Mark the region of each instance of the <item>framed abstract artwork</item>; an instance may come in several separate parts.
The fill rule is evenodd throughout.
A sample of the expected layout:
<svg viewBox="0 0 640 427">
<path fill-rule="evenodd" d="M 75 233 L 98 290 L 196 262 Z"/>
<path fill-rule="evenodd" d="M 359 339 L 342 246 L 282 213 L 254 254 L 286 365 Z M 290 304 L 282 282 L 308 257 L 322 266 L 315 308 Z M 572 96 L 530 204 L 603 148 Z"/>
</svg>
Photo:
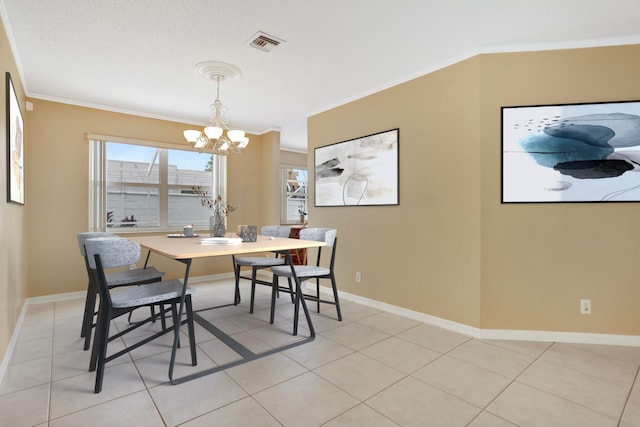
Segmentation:
<svg viewBox="0 0 640 427">
<path fill-rule="evenodd" d="M 399 128 L 385 131 L 317 148 L 314 151 L 315 179 L 315 206 L 354 206 L 399 205 Z"/>
<path fill-rule="evenodd" d="M 24 124 L 22 114 L 10 73 L 6 72 L 6 98 L 7 130 L 6 155 L 7 159 L 7 201 L 23 205 L 25 200 L 24 165 Z"/>
<path fill-rule="evenodd" d="M 604 202 L 640 202 L 640 101 L 611 102 L 532 106 L 502 107 L 502 168 L 501 203 Z"/>
</svg>

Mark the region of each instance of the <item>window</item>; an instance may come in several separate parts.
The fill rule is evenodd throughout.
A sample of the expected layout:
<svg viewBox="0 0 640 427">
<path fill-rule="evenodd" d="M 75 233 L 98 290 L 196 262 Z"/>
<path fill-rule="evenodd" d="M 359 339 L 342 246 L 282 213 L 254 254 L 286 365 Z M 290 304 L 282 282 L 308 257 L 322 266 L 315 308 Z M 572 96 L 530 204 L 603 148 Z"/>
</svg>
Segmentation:
<svg viewBox="0 0 640 427">
<path fill-rule="evenodd" d="M 149 231 L 181 229 L 184 225 L 192 224 L 197 228 L 208 228 L 210 212 L 201 205 L 199 196 L 193 191 L 192 186 L 201 186 L 211 194 L 225 194 L 226 180 L 226 157 L 172 148 L 165 144 L 154 145 L 145 141 L 125 140 L 112 141 L 102 140 L 92 140 L 90 154 L 91 159 L 90 196 L 90 229 L 96 231 L 110 229 L 122 231 L 132 227 L 137 231 Z"/>
<path fill-rule="evenodd" d="M 307 169 L 293 166 L 281 166 L 282 188 L 281 222 L 284 224 L 301 223 L 308 219 L 307 189 L 308 177 L 308 173 Z"/>
</svg>

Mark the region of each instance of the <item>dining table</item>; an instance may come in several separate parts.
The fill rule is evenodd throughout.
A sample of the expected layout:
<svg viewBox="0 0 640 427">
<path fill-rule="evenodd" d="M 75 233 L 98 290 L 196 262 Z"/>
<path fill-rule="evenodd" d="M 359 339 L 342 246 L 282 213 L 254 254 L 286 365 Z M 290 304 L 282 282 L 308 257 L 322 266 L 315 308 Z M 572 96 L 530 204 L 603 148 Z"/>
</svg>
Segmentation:
<svg viewBox="0 0 640 427">
<path fill-rule="evenodd" d="M 194 310 L 193 316 L 195 321 L 239 355 L 239 359 L 220 365 L 175 378 L 174 373 L 176 354 L 180 340 L 180 321 L 174 324 L 174 336 L 169 367 L 169 380 L 171 384 L 178 384 L 280 352 L 284 350 L 310 342 L 315 339 L 315 333 L 310 315 L 301 288 L 301 283 L 295 273 L 294 265 L 291 259 L 291 251 L 326 246 L 325 242 L 313 241 L 291 238 L 273 237 L 258 235 L 255 241 L 244 241 L 231 234 L 226 234 L 223 238 L 215 239 L 211 238 L 187 237 L 176 235 L 164 235 L 132 236 L 127 238 L 138 243 L 144 249 L 148 250 L 145 266 L 152 252 L 184 264 L 185 268 L 182 293 L 178 313 L 178 319 L 182 319 L 186 292 L 188 284 L 191 264 L 194 259 L 262 253 L 278 253 L 285 257 L 285 263 L 291 266 L 295 290 L 295 309 L 293 335 L 297 335 L 298 311 L 301 306 L 305 317 L 309 331 L 309 337 L 258 353 L 252 351 L 197 313 L 203 311 L 237 305 L 239 301 L 238 295 L 234 296 L 233 301 L 228 304 Z"/>
</svg>

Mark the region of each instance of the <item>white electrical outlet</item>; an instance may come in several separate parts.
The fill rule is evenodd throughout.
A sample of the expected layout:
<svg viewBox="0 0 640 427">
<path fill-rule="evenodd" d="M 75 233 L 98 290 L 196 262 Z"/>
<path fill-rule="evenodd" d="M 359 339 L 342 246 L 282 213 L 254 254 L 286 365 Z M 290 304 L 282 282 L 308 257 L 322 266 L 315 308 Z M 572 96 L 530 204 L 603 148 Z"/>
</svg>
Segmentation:
<svg viewBox="0 0 640 427">
<path fill-rule="evenodd" d="M 355 279 L 356 283 L 361 283 L 361 272 L 356 272 L 355 275 Z"/>
<path fill-rule="evenodd" d="M 589 299 L 581 299 L 580 302 L 580 313 L 583 314 L 591 314 L 591 300 Z"/>
</svg>

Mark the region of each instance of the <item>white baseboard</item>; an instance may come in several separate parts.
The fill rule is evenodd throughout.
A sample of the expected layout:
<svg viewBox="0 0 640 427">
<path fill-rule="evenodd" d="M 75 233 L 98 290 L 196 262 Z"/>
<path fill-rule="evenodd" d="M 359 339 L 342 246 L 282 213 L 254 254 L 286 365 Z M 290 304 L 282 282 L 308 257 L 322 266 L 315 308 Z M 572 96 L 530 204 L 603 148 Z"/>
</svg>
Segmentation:
<svg viewBox="0 0 640 427">
<path fill-rule="evenodd" d="M 420 322 L 438 327 L 479 339 L 526 341 L 537 341 L 582 344 L 592 344 L 640 347 L 640 336 L 575 332 L 517 330 L 481 329 L 422 313 L 370 299 L 338 290 L 339 297 L 343 299 L 412 319 Z M 320 286 L 321 292 L 333 294 L 331 288 Z"/>
<path fill-rule="evenodd" d="M 7 350 L 4 355 L 2 362 L 0 365 L 0 383 L 2 383 L 17 342 L 20 331 L 24 321 L 28 304 L 28 300 L 26 300 L 22 308 L 17 322 L 8 345 Z"/>
</svg>

